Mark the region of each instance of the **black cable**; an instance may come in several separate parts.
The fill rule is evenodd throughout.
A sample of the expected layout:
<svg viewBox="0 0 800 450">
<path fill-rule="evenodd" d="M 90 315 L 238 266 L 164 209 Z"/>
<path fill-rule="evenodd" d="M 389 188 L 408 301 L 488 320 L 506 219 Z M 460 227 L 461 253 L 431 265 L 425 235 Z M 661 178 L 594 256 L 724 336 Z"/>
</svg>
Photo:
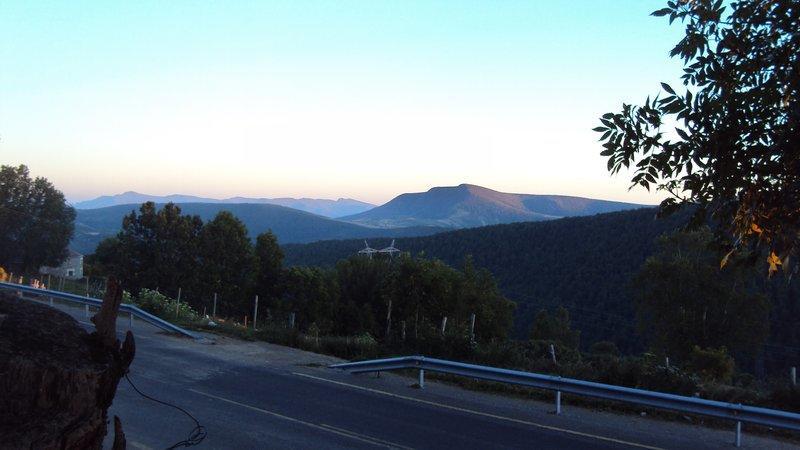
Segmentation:
<svg viewBox="0 0 800 450">
<path fill-rule="evenodd" d="M 134 390 L 143 397 L 160 404 L 174 408 L 180 411 L 193 420 L 196 426 L 190 432 L 186 440 L 180 441 L 173 445 L 167 448 L 167 450 L 171 450 L 181 447 L 188 447 L 200 444 L 205 438 L 207 434 L 205 429 L 194 416 L 184 409 L 180 407 L 152 397 L 140 391 L 130 379 L 126 372 L 125 378 Z"/>
</svg>

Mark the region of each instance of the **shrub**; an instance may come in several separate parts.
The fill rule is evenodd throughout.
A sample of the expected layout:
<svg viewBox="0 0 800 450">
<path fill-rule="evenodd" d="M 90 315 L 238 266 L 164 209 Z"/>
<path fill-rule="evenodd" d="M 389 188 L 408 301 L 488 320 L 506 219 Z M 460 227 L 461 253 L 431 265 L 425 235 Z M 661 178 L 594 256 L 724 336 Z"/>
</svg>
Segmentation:
<svg viewBox="0 0 800 450">
<path fill-rule="evenodd" d="M 689 355 L 688 361 L 686 365 L 687 370 L 699 376 L 702 380 L 729 383 L 732 379 L 734 371 L 734 361 L 732 357 L 728 355 L 727 349 L 723 346 L 718 349 L 709 348 L 704 350 L 695 345 Z"/>
<path fill-rule="evenodd" d="M 129 297 L 137 306 L 146 311 L 163 318 L 168 319 L 176 319 L 186 321 L 195 321 L 199 319 L 199 314 L 195 311 L 185 302 L 178 303 L 177 300 L 172 299 L 156 291 L 144 288 L 140 292 L 137 298 Z"/>
<path fill-rule="evenodd" d="M 620 356 L 620 352 L 616 345 L 612 342 L 608 341 L 600 341 L 591 345 L 589 349 L 589 354 L 592 356 L 609 356 L 618 357 Z"/>
</svg>

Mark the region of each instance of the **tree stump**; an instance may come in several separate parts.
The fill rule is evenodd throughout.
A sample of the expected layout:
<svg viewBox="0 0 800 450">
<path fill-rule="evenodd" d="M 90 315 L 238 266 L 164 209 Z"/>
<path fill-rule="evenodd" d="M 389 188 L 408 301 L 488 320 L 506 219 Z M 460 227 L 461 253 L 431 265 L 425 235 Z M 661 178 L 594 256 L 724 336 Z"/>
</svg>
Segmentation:
<svg viewBox="0 0 800 450">
<path fill-rule="evenodd" d="M 100 449 L 108 427 L 107 411 L 113 400 L 119 381 L 127 371 L 136 351 L 133 336 L 129 331 L 121 347 L 113 332 L 119 300 L 113 308 L 113 321 L 109 312 L 103 316 L 102 337 L 97 333 L 89 334 L 69 315 L 49 307 L 0 293 L 0 449 Z M 115 448 L 125 448 L 125 441 L 120 421 L 115 420 Z M 115 296 L 122 293 L 118 290 L 108 289 Z"/>
</svg>

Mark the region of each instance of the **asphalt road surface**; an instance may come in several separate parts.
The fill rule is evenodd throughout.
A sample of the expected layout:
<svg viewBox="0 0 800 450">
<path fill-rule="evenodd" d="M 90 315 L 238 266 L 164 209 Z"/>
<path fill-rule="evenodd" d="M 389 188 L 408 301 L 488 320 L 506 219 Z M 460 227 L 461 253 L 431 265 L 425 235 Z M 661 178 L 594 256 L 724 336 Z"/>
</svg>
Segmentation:
<svg viewBox="0 0 800 450">
<path fill-rule="evenodd" d="M 133 326 L 137 349 L 129 377 L 144 393 L 186 409 L 206 427 L 207 436 L 197 449 L 342 449 L 346 448 L 459 449 L 525 448 L 530 449 L 591 449 L 732 448 L 733 424 L 728 431 L 684 423 L 661 421 L 633 414 L 623 415 L 572 407 L 565 397 L 563 415 L 554 416 L 552 404 L 468 391 L 441 383 L 427 382 L 424 390 L 411 387 L 416 380 L 396 375 L 353 375 L 326 368 L 339 359 L 264 343 L 245 342 L 216 336 L 214 345 L 165 334 L 137 320 Z M 181 412 L 142 397 L 123 379 L 109 415 L 121 417 L 129 448 L 164 449 L 186 438 L 195 424 Z M 786 441 L 744 434 L 744 448 L 797 448 Z M 62 307 L 86 327 L 91 327 L 81 308 Z M 127 318 L 117 323 L 120 334 L 128 328 Z"/>
</svg>

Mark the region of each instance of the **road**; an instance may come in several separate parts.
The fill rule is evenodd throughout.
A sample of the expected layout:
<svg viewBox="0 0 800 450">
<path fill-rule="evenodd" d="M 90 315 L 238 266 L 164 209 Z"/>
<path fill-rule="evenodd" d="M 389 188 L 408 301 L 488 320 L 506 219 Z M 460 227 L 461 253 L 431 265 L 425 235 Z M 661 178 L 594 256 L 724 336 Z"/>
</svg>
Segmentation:
<svg viewBox="0 0 800 450">
<path fill-rule="evenodd" d="M 214 345 L 164 334 L 137 320 L 133 326 L 138 350 L 129 375 L 140 390 L 158 399 L 176 404 L 192 413 L 206 427 L 207 436 L 197 449 L 341 449 L 348 448 L 453 449 L 523 448 L 546 449 L 591 449 L 732 448 L 733 432 L 689 424 L 661 421 L 635 415 L 622 415 L 571 407 L 565 398 L 564 413 L 556 417 L 551 404 L 474 392 L 435 382 L 427 382 L 425 389 L 412 388 L 415 380 L 395 375 L 351 375 L 326 368 L 339 359 L 265 343 L 244 342 L 216 336 Z M 123 379 L 110 412 L 121 417 L 130 448 L 165 448 L 186 438 L 195 424 L 180 412 L 141 397 Z M 745 434 L 744 448 L 797 448 L 786 442 Z M 90 327 L 82 309 L 61 306 L 86 327 Z M 127 319 L 118 324 L 121 334 L 128 326 Z"/>
</svg>

